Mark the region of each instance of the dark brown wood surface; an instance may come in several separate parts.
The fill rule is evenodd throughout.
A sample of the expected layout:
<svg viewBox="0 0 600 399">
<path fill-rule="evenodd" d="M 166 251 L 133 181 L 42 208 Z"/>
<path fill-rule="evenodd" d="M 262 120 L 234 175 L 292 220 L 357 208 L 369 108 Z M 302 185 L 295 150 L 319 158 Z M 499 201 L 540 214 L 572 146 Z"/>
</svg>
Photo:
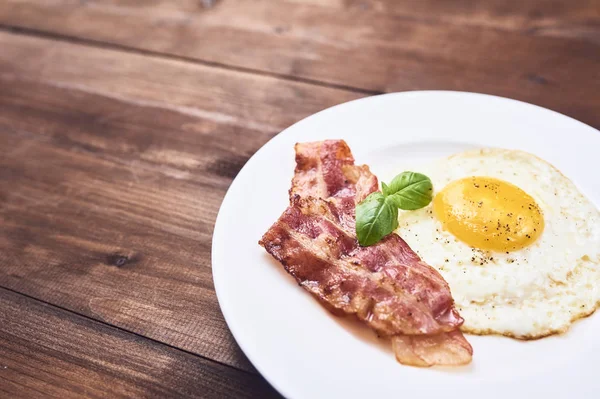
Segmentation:
<svg viewBox="0 0 600 399">
<path fill-rule="evenodd" d="M 450 89 L 483 92 L 516 98 L 554 109 L 600 128 L 600 0 L 561 1 L 557 0 L 500 1 L 372 0 L 163 0 L 141 1 L 111 0 L 7 0 L 0 2 L 0 397 L 268 397 L 276 394 L 248 362 L 231 337 L 219 309 L 212 282 L 210 252 L 214 221 L 226 188 L 249 157 L 279 131 L 302 118 L 334 104 L 381 92 L 421 89 Z"/>
<path fill-rule="evenodd" d="M 484 92 L 535 103 L 572 116 L 596 127 L 600 126 L 600 41 L 600 0 L 579 1 L 545 0 L 512 1 L 498 0 L 466 0 L 450 1 L 428 0 L 283 0 L 220 0 L 211 7 L 203 7 L 200 0 L 105 1 L 39 0 L 9 0 L 0 4 L 0 24 L 31 30 L 49 32 L 58 37 L 68 37 L 175 56 L 212 64 L 324 83 L 369 93 L 411 90 L 441 89 Z"/>
<path fill-rule="evenodd" d="M 258 375 L 238 370 L 154 341 L 124 331 L 22 295 L 0 288 L 0 396 L 28 398 L 46 396 L 61 398 L 72 397 L 129 397 L 216 396 L 226 392 L 233 397 L 276 397 L 269 385 Z"/>
</svg>

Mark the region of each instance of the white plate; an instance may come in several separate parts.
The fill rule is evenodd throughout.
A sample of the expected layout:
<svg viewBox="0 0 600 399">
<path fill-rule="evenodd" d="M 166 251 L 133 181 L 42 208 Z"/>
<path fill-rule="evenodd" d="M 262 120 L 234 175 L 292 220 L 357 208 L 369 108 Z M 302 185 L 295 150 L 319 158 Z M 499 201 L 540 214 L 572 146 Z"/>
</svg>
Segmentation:
<svg viewBox="0 0 600 399">
<path fill-rule="evenodd" d="M 390 94 L 353 101 L 322 111 L 292 126 L 271 140 L 250 159 L 232 184 L 221 206 L 213 236 L 212 259 L 215 286 L 221 308 L 234 337 L 255 367 L 284 396 L 292 398 L 437 398 L 442 397 L 481 398 L 576 397 L 600 397 L 597 362 L 600 357 L 600 318 L 597 314 L 577 323 L 567 334 L 525 343 L 502 337 L 468 337 L 474 348 L 474 357 L 471 366 L 453 369 L 420 369 L 397 364 L 390 348 L 377 340 L 369 330 L 331 316 L 282 269 L 256 242 L 286 207 L 294 163 L 293 145 L 297 142 L 340 138 L 347 141 L 358 164 L 366 163 L 381 178 L 405 160 L 430 160 L 474 147 L 499 147 L 524 150 L 540 156 L 556 166 L 578 186 L 597 206 L 600 202 L 600 132 L 580 122 L 552 111 L 514 100 L 472 93 L 428 91 Z"/>
</svg>

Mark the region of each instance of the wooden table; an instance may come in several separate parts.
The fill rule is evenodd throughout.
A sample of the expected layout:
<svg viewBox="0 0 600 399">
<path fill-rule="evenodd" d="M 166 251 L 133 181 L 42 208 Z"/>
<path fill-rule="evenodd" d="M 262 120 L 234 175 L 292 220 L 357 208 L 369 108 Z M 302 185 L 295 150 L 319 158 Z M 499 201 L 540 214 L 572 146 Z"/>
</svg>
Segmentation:
<svg viewBox="0 0 600 399">
<path fill-rule="evenodd" d="M 218 207 L 232 179 L 250 156 L 283 128 L 321 109 L 357 98 L 385 92 L 428 89 L 475 91 L 510 97 L 554 109 L 600 129 L 600 0 L 458 1 L 414 0 L 145 0 L 4 0 L 0 2 L 0 397 L 269 397 L 277 395 L 248 362 L 232 338 L 220 312 L 211 277 L 211 236 Z"/>
</svg>

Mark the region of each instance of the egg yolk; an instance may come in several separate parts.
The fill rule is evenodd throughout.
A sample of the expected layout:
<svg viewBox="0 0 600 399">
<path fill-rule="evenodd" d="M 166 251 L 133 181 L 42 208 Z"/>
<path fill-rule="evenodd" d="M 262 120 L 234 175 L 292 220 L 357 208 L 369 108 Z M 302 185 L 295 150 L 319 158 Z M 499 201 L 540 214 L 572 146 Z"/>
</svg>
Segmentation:
<svg viewBox="0 0 600 399">
<path fill-rule="evenodd" d="M 525 247 L 534 242 L 540 235 L 544 227 L 544 220 L 541 210 L 532 197 L 515 185 L 498 179 L 486 177 L 469 177 L 451 182 L 436 195 L 433 201 L 433 208 L 436 218 L 441 221 L 444 228 L 460 240 L 473 247 L 486 250 L 505 251 L 514 251 Z"/>
</svg>

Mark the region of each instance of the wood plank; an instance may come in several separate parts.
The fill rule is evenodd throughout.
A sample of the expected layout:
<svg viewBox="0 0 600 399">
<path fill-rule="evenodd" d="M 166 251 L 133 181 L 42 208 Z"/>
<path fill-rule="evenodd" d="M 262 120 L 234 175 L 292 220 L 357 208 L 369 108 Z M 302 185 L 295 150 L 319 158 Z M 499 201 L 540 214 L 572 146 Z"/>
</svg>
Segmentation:
<svg viewBox="0 0 600 399">
<path fill-rule="evenodd" d="M 351 0 L 347 1 L 325 0 L 320 4 L 333 6 L 337 9 L 343 7 L 356 10 L 377 12 L 401 18 L 407 18 L 430 24 L 437 24 L 441 23 L 500 29 L 535 36 L 567 37 L 599 42 L 598 30 L 600 22 L 600 0 L 576 0 L 572 1 L 554 0 L 528 0 L 508 2 L 504 0 L 460 0 L 450 1 L 428 0 L 405 0 L 401 1 L 379 0 Z M 308 0 L 288 0 L 292 2 L 304 2 Z"/>
<path fill-rule="evenodd" d="M 151 338 L 236 367 L 252 369 L 233 340 L 220 313 L 212 282 L 210 252 L 213 224 L 225 190 L 250 155 L 282 128 L 320 109 L 358 97 L 352 93 L 174 61 L 0 32 L 0 149 L 0 285 Z"/>
<path fill-rule="evenodd" d="M 600 17 L 600 2 L 596 0 L 575 0 L 566 2 L 562 0 L 528 0 L 508 3 L 504 0 L 462 0 L 447 2 L 436 0 L 405 0 L 401 1 L 383 0 L 281 0 L 274 4 L 269 4 L 270 8 L 286 7 L 290 4 L 311 7 L 316 9 L 323 8 L 340 12 L 387 14 L 399 18 L 416 20 L 424 23 L 441 24 L 461 24 L 478 27 L 487 27 L 540 36 L 577 37 L 598 41 L 597 30 Z M 39 12 L 50 13 L 50 19 L 60 18 L 59 11 L 77 12 L 79 17 L 86 17 L 94 13 L 99 17 L 105 17 L 112 13 L 127 17 L 133 16 L 155 21 L 161 17 L 171 19 L 184 16 L 193 17 L 197 14 L 219 8 L 225 8 L 230 12 L 241 5 L 245 6 L 241 0 L 223 0 L 208 2 L 189 0 L 170 2 L 166 0 L 156 0 L 139 3 L 128 1 L 93 1 L 83 2 L 71 0 L 56 0 L 51 2 L 39 0 L 6 0 L 3 9 L 7 11 L 6 20 L 10 17 L 33 28 L 37 28 L 40 22 L 37 17 Z M 265 4 L 255 4 L 264 10 Z M 53 21 L 47 21 L 48 26 L 54 26 Z"/>
<path fill-rule="evenodd" d="M 378 92 L 430 89 L 474 91 L 510 97 L 544 106 L 572 116 L 596 127 L 600 127 L 600 97 L 596 95 L 600 88 L 600 0 L 560 2 L 556 0 L 534 0 L 518 2 L 464 0 L 459 2 L 417 1 L 290 0 L 274 2 L 267 0 L 224 0 L 216 2 L 213 8 L 204 8 L 196 0 L 136 2 L 125 1 L 9 0 L 0 5 L 0 23 L 212 62 Z M 136 23 L 122 24 L 123 19 Z"/>
<path fill-rule="evenodd" d="M 0 288 L 0 396 L 7 398 L 79 398 L 172 397 L 235 398 L 279 397 L 277 393 L 259 376 L 231 368 L 102 324 L 6 290 Z"/>
</svg>

